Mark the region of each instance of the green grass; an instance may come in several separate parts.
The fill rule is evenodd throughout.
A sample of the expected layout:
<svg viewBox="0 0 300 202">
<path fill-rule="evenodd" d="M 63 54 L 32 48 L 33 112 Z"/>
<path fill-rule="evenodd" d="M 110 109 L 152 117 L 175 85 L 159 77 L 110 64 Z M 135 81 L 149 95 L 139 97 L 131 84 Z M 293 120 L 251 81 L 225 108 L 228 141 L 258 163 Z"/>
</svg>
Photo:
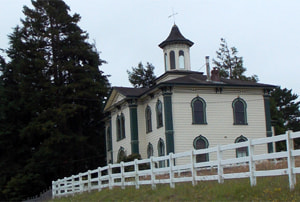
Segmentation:
<svg viewBox="0 0 300 202">
<path fill-rule="evenodd" d="M 289 190 L 288 176 L 281 176 L 277 177 L 269 177 L 257 178 L 257 185 L 253 187 L 250 186 L 249 179 L 227 180 L 222 184 L 218 184 L 218 181 L 205 181 L 199 182 L 194 188 L 191 183 L 177 183 L 174 189 L 170 188 L 168 184 L 164 185 L 157 185 L 156 189 L 152 191 L 151 186 L 141 186 L 139 190 L 136 190 L 134 186 L 127 187 L 124 189 L 117 187 L 112 190 L 104 189 L 100 192 L 96 191 L 89 193 L 78 194 L 72 197 L 63 197 L 59 199 L 51 200 L 54 201 L 300 201 L 300 184 L 296 186 L 294 191 Z M 299 183 L 300 181 L 300 176 L 296 176 Z"/>
</svg>

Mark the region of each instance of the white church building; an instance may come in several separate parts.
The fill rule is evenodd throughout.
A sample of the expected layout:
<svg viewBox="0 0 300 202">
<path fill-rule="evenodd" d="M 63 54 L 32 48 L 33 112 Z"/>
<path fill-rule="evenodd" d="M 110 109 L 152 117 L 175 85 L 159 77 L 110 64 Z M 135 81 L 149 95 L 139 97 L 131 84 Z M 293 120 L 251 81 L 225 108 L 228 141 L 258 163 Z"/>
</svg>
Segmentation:
<svg viewBox="0 0 300 202">
<path fill-rule="evenodd" d="M 246 81 L 219 78 L 217 69 L 210 70 L 207 57 L 207 75 L 191 70 L 190 55 L 190 48 L 194 43 L 185 38 L 180 32 L 178 27 L 174 24 L 168 38 L 158 45 L 163 51 L 165 67 L 165 72 L 155 80 L 155 85 L 149 88 L 114 87 L 105 105 L 104 111 L 107 115 L 105 120 L 106 132 L 107 163 L 116 163 L 123 155 L 140 154 L 143 159 L 152 156 L 161 156 L 171 153 L 175 153 L 244 141 L 248 139 L 260 138 L 272 136 L 271 126 L 269 92 L 276 86 Z M 245 147 L 230 153 L 227 157 L 243 156 L 248 155 L 248 151 Z M 273 148 L 271 144 L 261 147 L 255 151 L 262 152 L 273 152 Z M 204 161 L 213 160 L 215 156 L 199 155 L 196 161 Z"/>
</svg>

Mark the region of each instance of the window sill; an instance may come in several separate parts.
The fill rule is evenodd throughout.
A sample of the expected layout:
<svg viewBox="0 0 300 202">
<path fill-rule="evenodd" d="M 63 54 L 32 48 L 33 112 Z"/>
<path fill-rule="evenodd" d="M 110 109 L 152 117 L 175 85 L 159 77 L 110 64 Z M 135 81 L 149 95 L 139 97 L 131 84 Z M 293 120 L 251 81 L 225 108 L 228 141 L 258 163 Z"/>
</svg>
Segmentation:
<svg viewBox="0 0 300 202">
<path fill-rule="evenodd" d="M 208 125 L 208 123 L 192 123 L 192 125 Z"/>
<path fill-rule="evenodd" d="M 149 131 L 146 131 L 146 134 L 153 132 L 151 131 L 153 130 Z"/>
<path fill-rule="evenodd" d="M 246 126 L 249 124 L 247 123 L 235 123 L 232 125 L 244 126 L 242 125 Z"/>
<path fill-rule="evenodd" d="M 118 142 L 126 138 L 127 137 L 124 137 L 120 139 L 117 139 L 117 143 Z"/>
</svg>

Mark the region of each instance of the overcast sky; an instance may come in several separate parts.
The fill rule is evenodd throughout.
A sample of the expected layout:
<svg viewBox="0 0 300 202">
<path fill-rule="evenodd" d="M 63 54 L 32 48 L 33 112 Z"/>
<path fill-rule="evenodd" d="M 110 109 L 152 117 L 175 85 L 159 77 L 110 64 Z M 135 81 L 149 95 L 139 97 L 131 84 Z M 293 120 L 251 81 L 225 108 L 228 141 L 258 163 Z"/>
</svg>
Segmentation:
<svg viewBox="0 0 300 202">
<path fill-rule="evenodd" d="M 193 71 L 205 71 L 205 56 L 209 55 L 211 59 L 215 57 L 220 44 L 220 38 L 224 37 L 230 47 L 235 46 L 239 51 L 238 55 L 243 57 L 244 65 L 247 69 L 247 75 L 257 74 L 261 83 L 273 84 L 292 89 L 294 93 L 300 95 L 300 0 L 183 0 L 78 0 L 64 0 L 71 7 L 71 13 L 75 12 L 81 15 L 80 27 L 89 33 L 91 43 L 95 40 L 97 48 L 101 53 L 101 58 L 109 62 L 101 67 L 105 74 L 112 75 L 109 79 L 113 86 L 129 86 L 127 71 L 140 62 L 151 62 L 155 67 L 155 74 L 158 76 L 164 73 L 163 52 L 157 45 L 168 37 L 175 19 L 167 17 L 172 14 L 172 8 L 176 14 L 175 20 L 182 34 L 188 39 L 195 43 L 191 48 L 191 65 Z M 31 0 L 1 0 L 0 13 L 0 48 L 4 49 L 8 48 L 8 34 L 12 33 L 12 28 L 21 24 L 19 19 L 24 18 L 22 11 L 23 5 L 31 6 Z"/>
</svg>

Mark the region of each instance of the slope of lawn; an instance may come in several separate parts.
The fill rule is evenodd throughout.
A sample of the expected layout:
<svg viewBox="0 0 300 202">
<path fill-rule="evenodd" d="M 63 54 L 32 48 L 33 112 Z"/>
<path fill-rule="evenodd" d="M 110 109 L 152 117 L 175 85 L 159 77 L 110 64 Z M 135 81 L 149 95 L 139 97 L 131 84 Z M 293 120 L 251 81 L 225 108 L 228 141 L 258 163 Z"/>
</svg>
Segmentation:
<svg viewBox="0 0 300 202">
<path fill-rule="evenodd" d="M 257 178 L 257 185 L 253 187 L 250 186 L 249 179 L 245 179 L 225 180 L 223 184 L 219 184 L 217 181 L 200 181 L 195 187 L 190 183 L 177 183 L 173 190 L 168 184 L 162 185 L 157 185 L 156 189 L 152 190 L 150 185 L 141 186 L 139 190 L 136 190 L 134 186 L 123 189 L 116 187 L 113 190 L 105 189 L 99 192 L 95 191 L 88 193 L 77 194 L 74 196 L 64 197 L 52 200 L 53 201 L 300 201 L 300 176 L 297 176 L 298 186 L 297 184 L 294 191 L 290 191 L 289 187 L 288 176 L 280 176 L 276 177 L 265 177 Z"/>
</svg>

